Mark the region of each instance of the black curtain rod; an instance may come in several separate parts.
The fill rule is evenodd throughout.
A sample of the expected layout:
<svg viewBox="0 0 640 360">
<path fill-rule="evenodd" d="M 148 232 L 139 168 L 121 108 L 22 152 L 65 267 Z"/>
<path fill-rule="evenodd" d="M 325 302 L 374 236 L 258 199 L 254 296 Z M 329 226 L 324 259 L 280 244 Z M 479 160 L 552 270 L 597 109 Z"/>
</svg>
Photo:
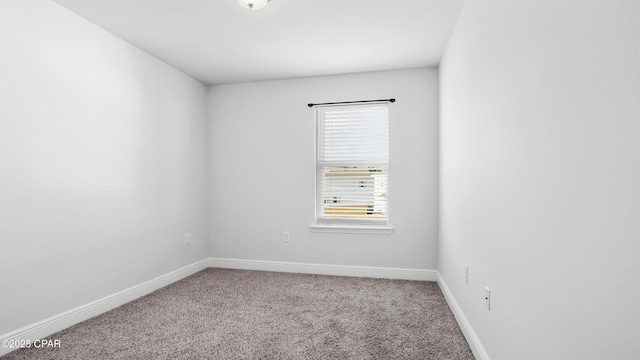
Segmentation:
<svg viewBox="0 0 640 360">
<path fill-rule="evenodd" d="M 361 103 L 382 102 L 388 102 L 392 103 L 396 101 L 396 99 L 392 98 L 391 99 L 371 100 L 353 101 L 341 102 L 321 103 L 314 104 L 309 102 L 308 106 L 310 107 L 322 105 L 337 105 L 348 104 Z"/>
</svg>

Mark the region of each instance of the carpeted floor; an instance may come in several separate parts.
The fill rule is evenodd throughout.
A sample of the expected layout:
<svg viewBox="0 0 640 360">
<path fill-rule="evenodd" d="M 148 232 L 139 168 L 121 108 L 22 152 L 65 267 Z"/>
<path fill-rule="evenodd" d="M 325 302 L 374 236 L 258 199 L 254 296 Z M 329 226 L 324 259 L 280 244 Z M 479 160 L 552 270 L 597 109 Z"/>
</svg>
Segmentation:
<svg viewBox="0 0 640 360">
<path fill-rule="evenodd" d="M 407 281 L 219 269 L 210 268 L 113 310 L 52 335 L 46 339 L 60 341 L 60 347 L 51 349 L 22 349 L 6 355 L 2 359 L 256 359 L 376 359 L 465 360 L 474 358 L 436 282 Z"/>
</svg>

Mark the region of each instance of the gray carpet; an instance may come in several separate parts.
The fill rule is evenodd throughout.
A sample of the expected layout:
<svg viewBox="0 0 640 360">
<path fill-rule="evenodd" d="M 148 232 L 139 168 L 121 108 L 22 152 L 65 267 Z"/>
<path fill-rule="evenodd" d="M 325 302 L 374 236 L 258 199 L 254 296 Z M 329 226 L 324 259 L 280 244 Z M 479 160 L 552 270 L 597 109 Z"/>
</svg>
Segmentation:
<svg viewBox="0 0 640 360">
<path fill-rule="evenodd" d="M 303 359 L 414 359 L 435 360 L 446 359 L 465 360 L 474 358 L 436 282 L 407 281 L 219 269 L 210 268 L 200 272 L 120 307 L 52 335 L 46 339 L 60 340 L 61 347 L 54 349 L 22 349 L 6 355 L 0 359 Z"/>
</svg>

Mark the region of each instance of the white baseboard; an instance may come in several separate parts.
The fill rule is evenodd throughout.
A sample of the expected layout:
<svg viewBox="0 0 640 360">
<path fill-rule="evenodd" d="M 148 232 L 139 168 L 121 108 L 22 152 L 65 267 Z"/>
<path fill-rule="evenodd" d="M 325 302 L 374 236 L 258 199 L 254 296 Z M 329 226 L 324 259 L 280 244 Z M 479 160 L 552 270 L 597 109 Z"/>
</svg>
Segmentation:
<svg viewBox="0 0 640 360">
<path fill-rule="evenodd" d="M 410 280 L 436 281 L 438 272 L 434 270 L 370 267 L 354 266 L 299 263 L 270 261 L 216 258 L 209 258 L 209 267 L 236 269 L 282 272 L 326 275 L 347 276 Z"/>
<path fill-rule="evenodd" d="M 453 296 L 441 275 L 438 272 L 437 281 L 443 293 L 445 298 L 455 317 L 472 351 L 477 360 L 490 360 L 490 359 L 486 351 L 465 315 Z"/>
<path fill-rule="evenodd" d="M 52 334 L 129 302 L 186 277 L 207 268 L 209 262 L 207 258 L 198 262 L 184 267 L 108 296 L 87 304 L 72 309 L 35 323 L 5 334 L 0 336 L 0 341 L 3 345 L 7 343 L 12 343 L 16 340 L 27 340 L 32 341 L 44 338 Z M 0 346 L 0 356 L 16 349 Z"/>
</svg>

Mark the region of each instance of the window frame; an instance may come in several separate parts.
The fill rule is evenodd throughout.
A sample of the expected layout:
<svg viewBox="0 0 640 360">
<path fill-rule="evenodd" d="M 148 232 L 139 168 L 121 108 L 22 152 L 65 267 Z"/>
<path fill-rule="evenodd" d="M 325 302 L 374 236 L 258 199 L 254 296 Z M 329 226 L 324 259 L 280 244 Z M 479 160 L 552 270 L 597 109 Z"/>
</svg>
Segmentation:
<svg viewBox="0 0 640 360">
<path fill-rule="evenodd" d="M 391 234 L 393 230 L 390 220 L 390 167 L 390 157 L 387 155 L 385 167 L 386 171 L 386 199 L 385 218 L 381 219 L 326 217 L 321 216 L 317 213 L 321 207 L 318 203 L 320 196 L 318 187 L 319 181 L 319 162 L 320 118 L 319 111 L 325 111 L 329 108 L 348 107 L 364 107 L 368 105 L 385 105 L 386 109 L 386 118 L 387 154 L 389 154 L 390 146 L 390 137 L 389 132 L 391 112 L 391 108 L 388 101 L 382 101 L 378 102 L 350 102 L 346 104 L 330 104 L 317 106 L 314 110 L 314 172 L 314 188 L 315 192 L 314 201 L 314 213 L 315 221 L 311 226 L 312 232 L 347 233 L 378 234 Z M 344 166 L 348 164 L 336 164 L 336 166 Z"/>
</svg>

